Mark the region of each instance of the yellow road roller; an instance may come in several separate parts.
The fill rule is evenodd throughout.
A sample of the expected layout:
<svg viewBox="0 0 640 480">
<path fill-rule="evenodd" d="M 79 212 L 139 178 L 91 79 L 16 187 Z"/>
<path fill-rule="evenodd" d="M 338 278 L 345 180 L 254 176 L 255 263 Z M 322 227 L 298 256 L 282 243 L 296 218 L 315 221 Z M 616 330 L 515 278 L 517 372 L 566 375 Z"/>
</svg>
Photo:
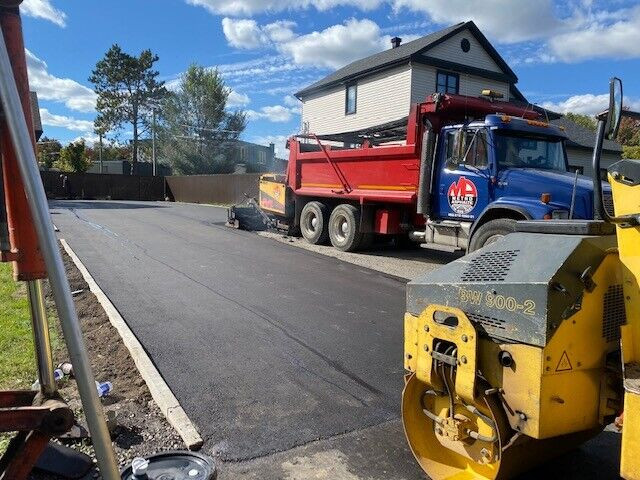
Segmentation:
<svg viewBox="0 0 640 480">
<path fill-rule="evenodd" d="M 402 417 L 408 443 L 422 469 L 432 479 L 509 479 L 590 439 L 615 419 L 622 430 L 621 475 L 627 479 L 640 479 L 640 217 L 640 161 L 623 160 L 608 168 L 615 214 L 603 202 L 600 163 L 603 138 L 615 138 L 623 111 L 621 82 L 614 78 L 610 84 L 610 108 L 598 117 L 598 128 L 593 158 L 595 220 L 519 221 L 515 232 L 408 284 L 404 350 L 405 384 L 402 400 Z"/>
</svg>

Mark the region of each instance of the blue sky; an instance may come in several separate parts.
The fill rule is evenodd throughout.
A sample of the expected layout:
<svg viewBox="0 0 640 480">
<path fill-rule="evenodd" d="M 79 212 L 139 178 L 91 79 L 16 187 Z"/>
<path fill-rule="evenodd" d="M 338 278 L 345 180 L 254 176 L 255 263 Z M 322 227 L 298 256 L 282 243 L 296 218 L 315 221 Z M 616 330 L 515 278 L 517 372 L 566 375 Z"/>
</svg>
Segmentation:
<svg viewBox="0 0 640 480">
<path fill-rule="evenodd" d="M 248 110 L 250 122 L 242 138 L 260 143 L 275 142 L 279 154 L 284 155 L 284 138 L 298 130 L 300 124 L 299 105 L 291 94 L 344 64 L 389 47 L 389 38 L 396 35 L 408 40 L 461 21 L 474 20 L 519 77 L 518 87 L 530 101 L 558 110 L 591 114 L 604 108 L 608 78 L 615 74 L 624 80 L 626 103 L 640 110 L 640 2 L 636 0 L 582 0 L 568 1 L 536 0 L 125 0 L 24 0 L 22 11 L 31 87 L 39 93 L 45 134 L 68 142 L 82 136 L 91 141 L 95 98 L 87 80 L 96 62 L 114 42 L 131 54 L 149 48 L 160 57 L 157 67 L 163 80 L 174 83 L 191 63 L 219 67 L 232 91 L 233 106 Z"/>
</svg>

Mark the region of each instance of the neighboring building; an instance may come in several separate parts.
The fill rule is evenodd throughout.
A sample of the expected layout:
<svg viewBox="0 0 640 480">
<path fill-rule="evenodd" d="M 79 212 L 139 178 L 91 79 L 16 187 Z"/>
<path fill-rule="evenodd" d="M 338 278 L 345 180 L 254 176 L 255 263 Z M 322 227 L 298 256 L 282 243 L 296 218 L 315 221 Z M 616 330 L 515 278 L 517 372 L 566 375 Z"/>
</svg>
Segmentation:
<svg viewBox="0 0 640 480">
<path fill-rule="evenodd" d="M 296 93 L 296 97 L 302 102 L 302 131 L 323 135 L 359 130 L 399 120 L 407 116 L 412 104 L 423 101 L 427 96 L 437 92 L 476 96 L 481 96 L 482 90 L 490 89 L 503 95 L 504 100 L 526 104 L 527 100 L 517 88 L 518 77 L 472 21 L 461 23 L 404 44 L 396 37 L 391 40 L 392 46 L 387 50 L 349 64 Z M 584 151 L 590 140 L 577 128 L 566 128 L 569 138 L 570 164 L 584 169 L 586 174 L 590 169 Z M 619 145 L 607 145 L 607 162 L 620 157 Z M 550 118 L 559 116 L 547 111 Z M 591 131 L 591 145 L 595 136 Z"/>
<path fill-rule="evenodd" d="M 568 137 L 566 144 L 570 167 L 573 171 L 577 170 L 581 173 L 588 175 L 592 175 L 592 157 L 595 140 L 595 132 L 571 121 L 564 116 L 550 122 L 563 128 Z M 617 161 L 621 159 L 622 149 L 621 145 L 614 141 L 604 139 L 601 160 L 601 166 L 604 170 Z"/>
<path fill-rule="evenodd" d="M 106 161 L 106 160 L 102 162 L 102 173 L 100 170 L 100 162 L 96 161 L 91 164 L 86 173 L 96 173 L 111 174 L 130 175 L 153 176 L 153 168 L 151 162 L 137 162 L 132 169 L 132 163 L 126 160 L 114 160 Z M 157 164 L 156 168 L 158 176 L 168 176 L 172 174 L 172 169 L 164 164 Z"/>
<path fill-rule="evenodd" d="M 286 167 L 286 163 L 283 167 L 282 160 L 275 158 L 275 146 L 272 142 L 267 146 L 261 145 L 240 140 L 237 140 L 236 153 L 236 172 L 250 172 L 254 173 L 269 172 L 283 172 Z"/>
</svg>

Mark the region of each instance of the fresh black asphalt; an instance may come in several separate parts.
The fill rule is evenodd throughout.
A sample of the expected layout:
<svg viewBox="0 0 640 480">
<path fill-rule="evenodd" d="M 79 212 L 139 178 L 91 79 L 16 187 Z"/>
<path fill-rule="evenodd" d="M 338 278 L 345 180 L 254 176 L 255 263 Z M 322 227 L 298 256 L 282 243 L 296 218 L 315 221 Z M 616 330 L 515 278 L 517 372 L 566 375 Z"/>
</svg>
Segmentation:
<svg viewBox="0 0 640 480">
<path fill-rule="evenodd" d="M 98 202 L 52 203 L 52 217 L 60 231 L 140 339 L 190 418 L 195 422 L 206 442 L 225 460 L 242 460 L 289 448 L 314 440 L 375 425 L 398 417 L 402 384 L 403 321 L 405 285 L 401 280 L 245 232 L 225 228 L 226 210 L 213 207 L 164 203 Z"/>
</svg>

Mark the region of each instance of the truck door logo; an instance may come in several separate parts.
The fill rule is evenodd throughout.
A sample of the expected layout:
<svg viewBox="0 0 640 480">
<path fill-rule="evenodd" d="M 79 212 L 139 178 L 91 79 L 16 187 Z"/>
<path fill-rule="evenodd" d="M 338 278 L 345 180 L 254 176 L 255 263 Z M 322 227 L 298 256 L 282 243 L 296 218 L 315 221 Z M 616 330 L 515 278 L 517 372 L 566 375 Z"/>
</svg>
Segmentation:
<svg viewBox="0 0 640 480">
<path fill-rule="evenodd" d="M 474 183 L 463 176 L 460 176 L 457 182 L 453 182 L 448 189 L 448 201 L 451 208 L 454 212 L 461 215 L 465 215 L 470 213 L 476 205 L 478 196 L 476 187 Z"/>
</svg>

